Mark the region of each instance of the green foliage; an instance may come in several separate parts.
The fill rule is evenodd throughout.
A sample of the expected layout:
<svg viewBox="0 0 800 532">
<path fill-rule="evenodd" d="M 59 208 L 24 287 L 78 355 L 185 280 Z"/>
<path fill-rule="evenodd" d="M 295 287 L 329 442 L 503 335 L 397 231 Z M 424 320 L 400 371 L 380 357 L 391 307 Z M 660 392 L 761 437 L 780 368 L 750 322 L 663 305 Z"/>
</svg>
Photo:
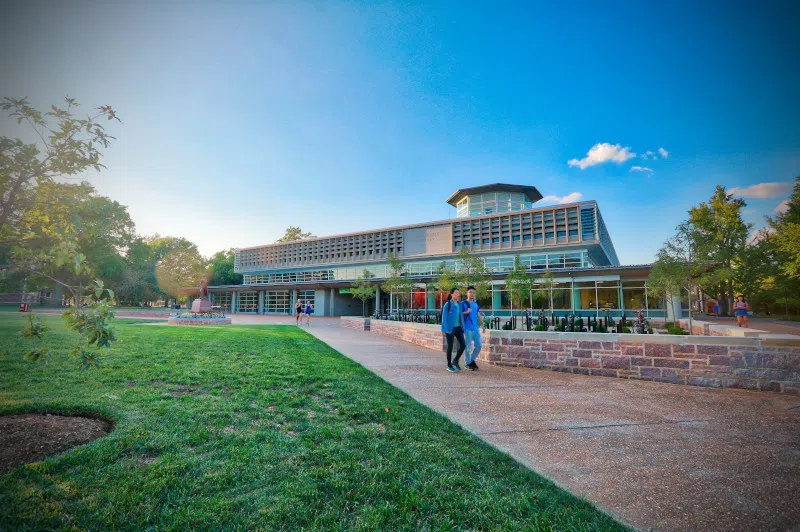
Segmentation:
<svg viewBox="0 0 800 532">
<path fill-rule="evenodd" d="M 166 251 L 157 262 L 155 271 L 159 289 L 173 297 L 180 298 L 185 295 L 185 289 L 198 286 L 202 277 L 207 276 L 209 272 L 209 263 L 199 252 L 195 244 L 181 238 L 182 239 L 170 239 L 167 245 L 163 251 Z M 162 242 L 154 241 L 154 245 L 159 246 Z M 161 255 L 161 249 L 155 255 Z"/>
<path fill-rule="evenodd" d="M 777 264 L 783 276 L 791 279 L 800 280 L 800 177 L 797 177 L 790 197 L 783 212 L 779 213 L 775 218 L 768 218 L 769 224 L 773 231 L 768 237 L 778 256 Z"/>
<path fill-rule="evenodd" d="M 239 285 L 243 283 L 243 276 L 234 272 L 234 264 L 235 254 L 233 249 L 216 252 L 210 259 L 210 272 L 209 285 Z"/>
<path fill-rule="evenodd" d="M 352 297 L 362 300 L 362 315 L 365 314 L 364 308 L 367 301 L 375 297 L 376 292 L 376 288 L 370 279 L 374 276 L 365 268 L 354 285 L 349 289 Z"/>
<path fill-rule="evenodd" d="M 518 308 L 525 306 L 530 302 L 531 294 L 534 284 L 519 256 L 514 256 L 514 263 L 513 267 L 508 273 L 506 280 L 506 287 L 511 297 L 512 303 Z"/>
<path fill-rule="evenodd" d="M 534 327 L 534 331 L 545 331 L 547 330 L 545 326 L 542 324 L 538 324 Z"/>
<path fill-rule="evenodd" d="M 689 335 L 690 333 L 685 330 L 681 327 L 672 322 L 666 322 L 665 327 L 670 335 Z"/>
<path fill-rule="evenodd" d="M 300 227 L 291 226 L 286 229 L 284 236 L 277 240 L 277 242 L 289 242 L 311 238 L 316 236 L 308 232 L 303 232 Z"/>
<path fill-rule="evenodd" d="M 92 284 L 89 305 L 82 307 L 75 306 L 70 308 L 61 315 L 69 329 L 76 332 L 82 336 L 81 340 L 69 353 L 76 357 L 81 368 L 87 369 L 99 366 L 99 355 L 98 350 L 102 348 L 110 349 L 112 344 L 116 339 L 114 331 L 109 325 L 114 316 L 112 308 L 113 291 L 104 287 L 102 281 L 97 280 Z"/>
<path fill-rule="evenodd" d="M 34 316 L 33 313 L 28 313 L 28 325 L 21 330 L 19 334 L 23 338 L 35 341 L 35 345 L 28 351 L 24 354 L 24 359 L 30 361 L 36 361 L 43 357 L 48 355 L 49 351 L 44 345 L 45 334 L 49 329 L 43 324 L 38 316 Z"/>
<path fill-rule="evenodd" d="M 480 256 L 473 252 L 467 247 L 462 247 L 456 255 L 455 259 L 456 265 L 456 275 L 460 285 L 464 287 L 470 286 L 474 286 L 476 290 L 476 298 L 481 299 L 485 297 L 490 293 L 491 287 L 488 277 L 490 272 L 485 265 L 484 259 Z"/>
<path fill-rule="evenodd" d="M 657 253 L 657 259 L 653 265 L 648 281 L 648 289 L 652 294 L 663 297 L 680 295 L 685 291 L 694 289 L 700 281 L 701 277 L 707 274 L 707 268 L 699 262 L 693 228 L 689 223 L 683 223 L 678 227 L 675 235 L 665 243 Z"/>
<path fill-rule="evenodd" d="M 389 267 L 388 278 L 381 284 L 381 288 L 385 293 L 402 294 L 409 294 L 414 284 L 412 280 L 407 278 L 407 269 L 405 263 L 391 254 L 387 260 Z"/>
<path fill-rule="evenodd" d="M 100 119 L 119 120 L 110 106 L 101 106 L 95 109 L 93 114 L 82 117 L 77 116 L 76 109 L 79 105 L 73 98 L 65 98 L 66 105 L 60 107 L 53 105 L 49 111 L 42 112 L 31 106 L 26 98 L 6 98 L 0 104 L 0 110 L 5 112 L 20 125 L 24 124 L 28 130 L 24 135 L 36 139 L 32 144 L 18 138 L 0 137 L 0 196 L 0 240 L 5 240 L 19 231 L 16 225 L 25 209 L 32 203 L 37 187 L 64 176 L 77 175 L 89 169 L 100 170 L 103 166 L 100 161 L 102 155 L 101 148 L 107 148 L 113 138 L 106 131 Z"/>
<path fill-rule="evenodd" d="M 623 327 L 622 329 L 622 333 L 629 334 L 632 332 L 630 327 Z"/>
<path fill-rule="evenodd" d="M 0 356 L 0 373 L 3 377 L 1 413 L 61 409 L 74 412 L 90 410 L 116 420 L 114 430 L 104 438 L 33 465 L 4 472 L 0 530 L 70 529 L 105 530 L 135 529 L 182 530 L 409 529 L 542 530 L 624 530 L 607 515 L 545 479 L 303 331 L 283 326 L 233 326 L 222 328 L 149 327 L 118 322 L 119 340 L 105 358 L 103 372 L 81 372 L 69 359 L 58 357 L 32 368 L 20 359 L 26 347 L 16 333 L 24 321 L 17 313 L 0 312 L 0 345 L 8 353 Z M 69 349 L 72 334 L 54 317 L 45 317 L 53 350 Z"/>
</svg>

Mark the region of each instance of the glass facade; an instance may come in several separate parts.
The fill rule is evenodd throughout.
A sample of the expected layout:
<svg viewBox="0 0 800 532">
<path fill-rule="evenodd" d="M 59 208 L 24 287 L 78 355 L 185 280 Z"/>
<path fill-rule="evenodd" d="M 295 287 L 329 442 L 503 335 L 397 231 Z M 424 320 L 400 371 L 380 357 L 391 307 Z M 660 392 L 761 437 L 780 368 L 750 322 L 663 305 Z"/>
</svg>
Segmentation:
<svg viewBox="0 0 800 532">
<path fill-rule="evenodd" d="M 487 192 L 480 194 L 474 194 L 460 200 L 456 206 L 457 214 L 459 218 L 471 216 L 478 216 L 517 211 L 532 208 L 533 204 L 526 200 L 526 195 L 522 193 L 510 192 Z"/>
<path fill-rule="evenodd" d="M 238 301 L 237 308 L 239 313 L 256 313 L 258 310 L 258 291 L 244 291 L 242 292 L 238 292 Z"/>
<path fill-rule="evenodd" d="M 210 293 L 212 304 L 214 306 L 219 306 L 225 312 L 231 312 L 231 300 L 232 302 L 231 292 L 220 292 L 218 293 Z"/>
<path fill-rule="evenodd" d="M 264 284 L 287 283 L 338 280 L 357 280 L 365 269 L 371 273 L 374 278 L 387 278 L 391 270 L 387 264 L 354 267 L 336 267 L 325 269 L 296 271 L 292 272 L 261 274 L 256 275 L 244 274 L 244 284 Z M 528 254 L 520 255 L 520 259 L 529 271 L 542 272 L 549 268 L 553 270 L 569 268 L 584 268 L 592 266 L 588 252 L 583 250 L 567 253 L 548 253 L 532 255 Z M 443 262 L 449 268 L 457 269 L 457 262 L 453 260 L 426 261 L 408 262 L 406 266 L 409 277 L 436 277 Z M 501 273 L 513 269 L 514 255 L 509 256 L 489 257 L 484 258 L 484 263 L 488 271 L 494 273 Z"/>
<path fill-rule="evenodd" d="M 289 291 L 265 291 L 264 312 L 269 313 L 282 313 L 284 314 L 289 313 L 290 308 L 289 303 Z"/>
</svg>

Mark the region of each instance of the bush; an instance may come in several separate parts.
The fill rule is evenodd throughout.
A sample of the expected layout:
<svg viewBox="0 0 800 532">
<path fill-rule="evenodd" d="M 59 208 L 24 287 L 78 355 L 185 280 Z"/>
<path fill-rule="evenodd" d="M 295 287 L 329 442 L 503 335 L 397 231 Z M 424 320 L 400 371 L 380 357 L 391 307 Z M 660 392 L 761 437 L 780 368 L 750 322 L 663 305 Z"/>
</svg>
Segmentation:
<svg viewBox="0 0 800 532">
<path fill-rule="evenodd" d="M 628 333 L 628 334 L 632 332 L 630 327 L 623 327 L 622 329 L 622 333 Z"/>
<path fill-rule="evenodd" d="M 546 330 L 545 326 L 540 324 L 541 325 L 537 325 L 534 327 L 534 331 L 546 331 Z"/>
<path fill-rule="evenodd" d="M 679 326 L 676 325 L 672 322 L 667 322 L 665 326 L 669 334 L 674 335 L 689 335 L 689 332 L 686 331 Z"/>
</svg>

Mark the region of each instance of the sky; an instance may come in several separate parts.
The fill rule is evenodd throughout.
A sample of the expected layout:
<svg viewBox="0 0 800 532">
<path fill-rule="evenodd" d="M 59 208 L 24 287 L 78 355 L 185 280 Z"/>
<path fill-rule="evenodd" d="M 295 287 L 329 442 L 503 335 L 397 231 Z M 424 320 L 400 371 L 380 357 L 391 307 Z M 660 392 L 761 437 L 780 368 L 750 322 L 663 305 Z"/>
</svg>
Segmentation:
<svg viewBox="0 0 800 532">
<path fill-rule="evenodd" d="M 291 224 L 319 236 L 452 218 L 456 212 L 444 200 L 458 188 L 498 182 L 536 186 L 550 203 L 596 199 L 622 264 L 648 263 L 692 207 L 708 199 L 719 184 L 748 201 L 743 217 L 757 228 L 788 198 L 794 178 L 800 174 L 800 39 L 796 38 L 800 9 L 798 2 L 526 2 L 512 3 L 428 2 L 131 2 L 5 2 L 0 13 L 0 96 L 26 97 L 40 109 L 74 96 L 86 109 L 110 104 L 123 121 L 107 125 L 116 140 L 104 153 L 105 171 L 83 175 L 100 193 L 127 205 L 139 234 L 180 236 L 197 243 L 202 254 L 275 242 Z M 0 134 L 15 137 L 27 134 L 12 121 L 1 119 Z"/>
</svg>

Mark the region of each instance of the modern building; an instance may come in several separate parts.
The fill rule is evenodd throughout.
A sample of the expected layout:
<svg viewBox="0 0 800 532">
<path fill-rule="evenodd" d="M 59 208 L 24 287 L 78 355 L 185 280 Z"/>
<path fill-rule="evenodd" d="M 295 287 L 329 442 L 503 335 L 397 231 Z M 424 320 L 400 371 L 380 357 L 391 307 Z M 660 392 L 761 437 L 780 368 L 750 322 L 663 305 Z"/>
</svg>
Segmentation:
<svg viewBox="0 0 800 532">
<path fill-rule="evenodd" d="M 551 287 L 542 283 L 532 292 L 528 306 L 549 309 L 551 294 L 556 314 L 590 313 L 632 316 L 644 307 L 653 316 L 663 316 L 662 303 L 656 298 L 648 296 L 646 283 L 650 265 L 621 266 L 597 204 L 594 200 L 544 207 L 534 206 L 543 197 L 534 186 L 493 184 L 458 190 L 446 200 L 455 210 L 455 217 L 445 220 L 243 248 L 235 251 L 235 271 L 245 277 L 242 285 L 209 287 L 214 303 L 229 312 L 277 314 L 291 313 L 297 300 L 312 302 L 317 316 L 361 315 L 362 303 L 351 296 L 349 290 L 366 269 L 377 286 L 390 275 L 389 258 L 396 257 L 406 265 L 406 277 L 415 283 L 407 294 L 386 294 L 379 289 L 376 298 L 370 302 L 368 311 L 401 309 L 434 310 L 440 308 L 444 295 L 431 286 L 442 266 L 459 268 L 458 253 L 465 248 L 482 258 L 489 273 L 491 288 L 481 299 L 481 307 L 496 315 L 508 315 L 512 307 L 504 280 L 517 255 L 537 281 L 549 270 L 553 278 Z"/>
</svg>

